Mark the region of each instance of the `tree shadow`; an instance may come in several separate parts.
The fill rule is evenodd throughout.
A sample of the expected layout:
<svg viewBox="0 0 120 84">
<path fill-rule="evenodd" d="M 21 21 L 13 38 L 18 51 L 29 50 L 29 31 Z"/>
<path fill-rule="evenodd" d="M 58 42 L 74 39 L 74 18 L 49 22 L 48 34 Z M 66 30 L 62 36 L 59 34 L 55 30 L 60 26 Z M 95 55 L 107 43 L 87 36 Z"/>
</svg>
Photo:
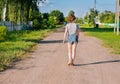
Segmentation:
<svg viewBox="0 0 120 84">
<path fill-rule="evenodd" d="M 104 64 L 111 63 L 115 63 L 120 62 L 120 60 L 110 60 L 108 61 L 103 61 L 90 63 L 82 64 L 74 64 L 74 66 L 84 66 L 91 65 Z"/>
<path fill-rule="evenodd" d="M 62 43 L 64 41 L 62 40 L 43 40 L 38 43 L 42 44 L 46 44 L 57 43 Z"/>
</svg>

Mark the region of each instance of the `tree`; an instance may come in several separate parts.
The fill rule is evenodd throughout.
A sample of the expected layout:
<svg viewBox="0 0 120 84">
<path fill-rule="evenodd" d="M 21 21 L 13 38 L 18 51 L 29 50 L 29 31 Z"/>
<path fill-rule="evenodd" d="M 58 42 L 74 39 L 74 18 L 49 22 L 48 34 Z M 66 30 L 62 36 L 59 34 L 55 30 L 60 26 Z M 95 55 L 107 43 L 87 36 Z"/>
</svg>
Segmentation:
<svg viewBox="0 0 120 84">
<path fill-rule="evenodd" d="M 34 10 L 39 12 L 40 11 L 35 9 L 37 8 L 38 9 L 37 5 L 36 2 L 37 4 L 36 0 L 0 0 L 0 6 L 1 4 L 0 9 L 1 9 L 0 13 L 1 17 L 0 20 L 3 20 L 3 16 L 5 16 L 5 20 L 12 21 L 18 23 L 16 22 L 27 23 L 28 22 L 32 14 L 32 10 L 33 12 Z M 3 15 L 4 9 L 5 7 L 6 9 L 5 15 L 4 13 Z"/>
<path fill-rule="evenodd" d="M 78 18 L 77 22 L 80 24 L 83 24 L 84 22 L 83 18 Z"/>
<path fill-rule="evenodd" d="M 43 13 L 42 16 L 43 14 L 43 19 L 47 19 L 47 21 L 49 17 L 49 13 Z"/>
<path fill-rule="evenodd" d="M 110 11 L 104 10 L 106 11 L 102 12 L 99 16 L 100 16 L 100 22 L 105 23 L 114 23 L 115 13 L 114 13 Z"/>
<path fill-rule="evenodd" d="M 87 12 L 86 15 L 84 18 L 85 21 L 92 25 L 96 24 L 95 23 L 94 20 L 97 15 L 98 17 L 99 11 L 98 10 L 94 10 L 94 8 L 91 8 L 88 14 Z"/>
<path fill-rule="evenodd" d="M 2 0 L 0 0 L 0 11 L 1 9 L 0 14 L 0 20 L 2 20 L 3 12 L 4 5 L 4 1 Z"/>
<path fill-rule="evenodd" d="M 64 17 L 63 13 L 58 10 L 53 10 L 52 12 L 51 10 L 50 17 L 52 17 L 55 23 L 56 24 L 60 23 L 64 21 Z"/>
</svg>

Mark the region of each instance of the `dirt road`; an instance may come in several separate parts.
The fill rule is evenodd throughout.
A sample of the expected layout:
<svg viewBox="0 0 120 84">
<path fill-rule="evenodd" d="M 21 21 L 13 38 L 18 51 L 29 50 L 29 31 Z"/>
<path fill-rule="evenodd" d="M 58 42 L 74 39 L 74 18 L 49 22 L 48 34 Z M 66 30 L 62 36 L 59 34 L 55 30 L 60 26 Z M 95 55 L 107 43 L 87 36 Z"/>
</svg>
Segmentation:
<svg viewBox="0 0 120 84">
<path fill-rule="evenodd" d="M 120 84 L 120 56 L 114 55 L 109 53 L 109 50 L 103 47 L 102 46 L 102 42 L 99 40 L 95 38 L 87 36 L 84 35 L 82 31 L 80 34 L 80 38 L 79 43 L 77 49 L 77 54 L 75 62 L 75 66 L 67 66 L 68 57 L 67 54 L 67 44 L 62 44 L 63 34 L 63 29 L 59 29 L 58 31 L 52 34 L 47 37 L 42 41 L 38 44 L 37 49 L 29 54 L 29 58 L 28 58 L 25 60 L 19 62 L 12 68 L 0 73 L 0 84 Z"/>
</svg>

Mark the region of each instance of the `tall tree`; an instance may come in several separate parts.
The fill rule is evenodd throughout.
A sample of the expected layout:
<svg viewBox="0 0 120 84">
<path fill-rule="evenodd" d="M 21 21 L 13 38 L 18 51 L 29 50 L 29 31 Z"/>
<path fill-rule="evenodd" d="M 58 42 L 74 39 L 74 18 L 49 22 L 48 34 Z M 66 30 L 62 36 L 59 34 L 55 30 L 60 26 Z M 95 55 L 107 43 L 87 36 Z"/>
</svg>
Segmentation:
<svg viewBox="0 0 120 84">
<path fill-rule="evenodd" d="M 94 10 L 94 8 L 91 8 L 89 12 L 89 14 L 88 12 L 84 18 L 85 21 L 86 19 L 88 23 L 94 25 L 94 22 L 95 16 L 98 16 L 99 12 L 98 10 Z M 88 18 L 88 19 L 87 20 L 87 18 Z"/>
<path fill-rule="evenodd" d="M 45 1 L 47 0 L 0 0 L 0 10 L 1 8 L 0 14 L 1 18 L 0 16 L 0 20 L 3 20 L 3 15 L 5 18 L 5 20 L 12 21 L 16 22 L 17 24 L 17 22 L 26 23 L 33 17 L 33 12 L 39 12 L 39 10 L 37 6 L 38 1 L 46 2 Z M 2 13 L 5 12 L 4 14 Z M 4 10 L 5 9 L 7 10 Z"/>
<path fill-rule="evenodd" d="M 0 0 L 0 11 L 1 9 L 0 14 L 0 20 L 2 20 L 3 16 L 3 14 L 4 2 L 3 0 Z"/>
<path fill-rule="evenodd" d="M 56 23 L 57 24 L 64 21 L 64 16 L 62 12 L 58 10 L 53 10 L 52 12 L 51 10 L 50 16 L 54 18 L 54 20 Z"/>
<path fill-rule="evenodd" d="M 99 16 L 100 16 L 100 22 L 105 23 L 114 23 L 115 13 L 114 13 L 110 11 L 104 10 L 106 11 L 102 12 Z"/>
</svg>

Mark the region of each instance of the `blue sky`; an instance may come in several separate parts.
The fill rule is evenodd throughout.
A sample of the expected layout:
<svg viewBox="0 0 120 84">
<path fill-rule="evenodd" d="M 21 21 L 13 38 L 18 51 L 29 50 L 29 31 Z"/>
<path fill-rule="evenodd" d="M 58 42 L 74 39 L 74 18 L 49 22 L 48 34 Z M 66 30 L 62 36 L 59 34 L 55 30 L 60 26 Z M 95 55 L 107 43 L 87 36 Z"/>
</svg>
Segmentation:
<svg viewBox="0 0 120 84">
<path fill-rule="evenodd" d="M 43 5 L 42 5 L 39 7 L 41 12 L 43 13 L 48 12 L 48 13 L 52 10 L 61 10 L 59 11 L 63 12 L 64 16 L 67 16 L 68 12 L 71 10 L 75 11 L 75 15 L 78 17 L 83 17 L 86 13 L 87 11 L 88 13 L 89 9 L 94 7 L 94 0 L 47 0 L 47 2 Z M 96 6 L 97 10 L 99 10 L 101 12 L 105 10 L 107 10 L 115 12 L 115 6 L 116 0 L 96 0 Z"/>
</svg>

